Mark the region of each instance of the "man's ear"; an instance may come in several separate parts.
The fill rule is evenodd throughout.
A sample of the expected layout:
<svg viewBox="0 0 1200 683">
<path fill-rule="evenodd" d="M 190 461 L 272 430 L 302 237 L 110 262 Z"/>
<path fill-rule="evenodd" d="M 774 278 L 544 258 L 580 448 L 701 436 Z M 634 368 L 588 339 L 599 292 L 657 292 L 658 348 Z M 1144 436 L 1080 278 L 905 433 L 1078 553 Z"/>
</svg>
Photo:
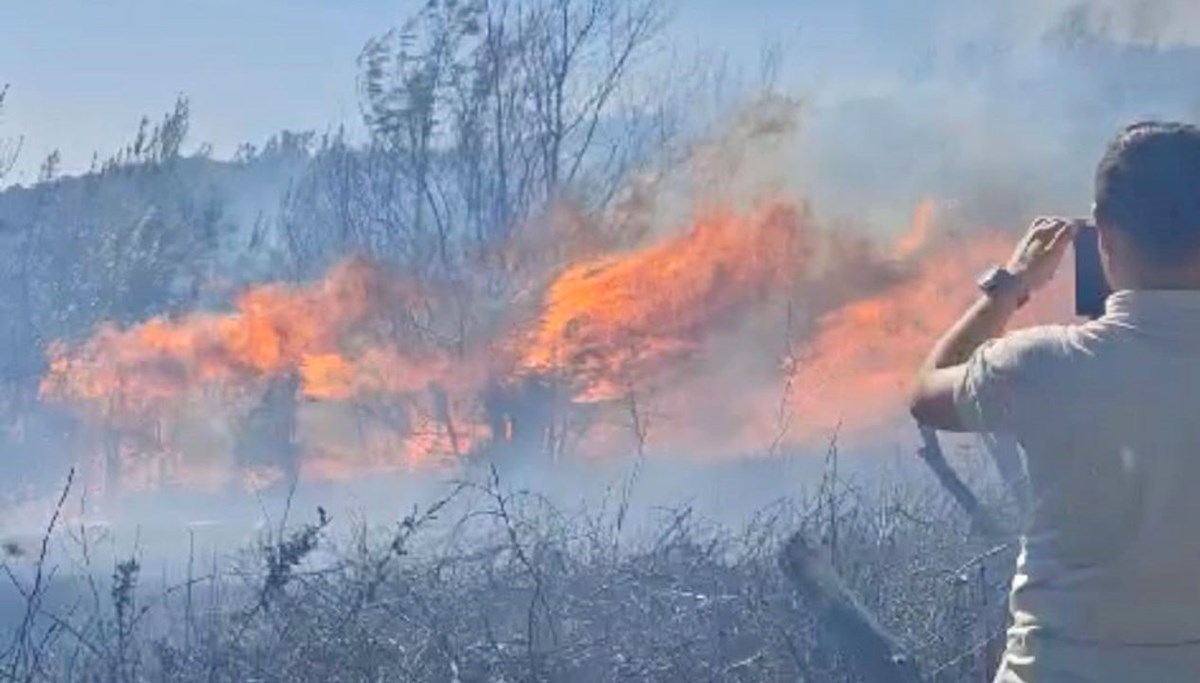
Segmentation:
<svg viewBox="0 0 1200 683">
<path fill-rule="evenodd" d="M 1096 224 L 1098 247 L 1102 258 L 1106 263 L 1110 256 L 1113 237 L 1111 233 L 1111 228 L 1108 224 L 1097 222 Z"/>
<path fill-rule="evenodd" d="M 1101 262 L 1106 278 L 1113 289 L 1112 282 L 1122 280 L 1121 269 L 1125 266 L 1118 259 L 1114 262 L 1113 255 L 1127 253 L 1124 242 L 1125 236 L 1113 228 L 1112 223 L 1096 221 L 1098 249 L 1100 254 Z"/>
</svg>

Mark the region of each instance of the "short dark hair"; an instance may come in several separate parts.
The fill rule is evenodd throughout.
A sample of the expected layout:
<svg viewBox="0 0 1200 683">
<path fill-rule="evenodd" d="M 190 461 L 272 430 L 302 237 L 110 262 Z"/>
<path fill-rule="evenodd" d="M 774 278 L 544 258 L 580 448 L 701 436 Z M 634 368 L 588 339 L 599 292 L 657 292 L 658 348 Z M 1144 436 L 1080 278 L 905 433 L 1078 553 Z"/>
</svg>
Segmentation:
<svg viewBox="0 0 1200 683">
<path fill-rule="evenodd" d="M 1122 129 L 1108 147 L 1097 168 L 1095 182 L 1096 218 L 1131 236 L 1133 244 L 1143 257 L 1165 265 L 1175 265 L 1200 252 L 1200 127 L 1182 123 L 1150 121 L 1132 124 Z"/>
</svg>

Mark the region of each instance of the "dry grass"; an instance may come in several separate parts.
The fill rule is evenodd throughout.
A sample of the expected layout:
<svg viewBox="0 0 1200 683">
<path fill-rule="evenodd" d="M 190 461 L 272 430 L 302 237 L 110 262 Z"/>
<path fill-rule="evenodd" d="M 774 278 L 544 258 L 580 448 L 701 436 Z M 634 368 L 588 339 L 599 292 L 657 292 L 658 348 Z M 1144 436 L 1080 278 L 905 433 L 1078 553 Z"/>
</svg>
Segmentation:
<svg viewBox="0 0 1200 683">
<path fill-rule="evenodd" d="M 37 585 L 11 571 L 8 589 L 25 614 L 0 643 L 0 680 L 112 682 L 154 681 L 319 683 L 385 681 L 858 681 L 829 623 L 819 623 L 811 600 L 793 590 L 778 568 L 778 553 L 786 537 L 798 530 L 823 552 L 861 603 L 896 636 L 929 681 L 987 681 L 999 642 L 1012 554 L 1006 547 L 970 539 L 965 519 L 931 480 L 925 488 L 897 484 L 866 489 L 832 477 L 807 501 L 777 501 L 738 532 L 706 524 L 686 508 L 665 512 L 655 531 L 633 540 L 618 530 L 626 508 L 570 516 L 533 493 L 508 490 L 494 470 L 480 482 L 462 484 L 444 500 L 399 522 L 385 532 L 360 527 L 352 534 L 334 535 L 323 509 L 304 523 L 278 526 L 226 566 L 199 569 L 193 557 L 186 582 L 151 586 L 135 556 L 104 572 L 91 565 L 86 531 L 48 528 L 46 538 L 68 536 L 81 566 L 57 570 L 38 560 Z"/>
</svg>

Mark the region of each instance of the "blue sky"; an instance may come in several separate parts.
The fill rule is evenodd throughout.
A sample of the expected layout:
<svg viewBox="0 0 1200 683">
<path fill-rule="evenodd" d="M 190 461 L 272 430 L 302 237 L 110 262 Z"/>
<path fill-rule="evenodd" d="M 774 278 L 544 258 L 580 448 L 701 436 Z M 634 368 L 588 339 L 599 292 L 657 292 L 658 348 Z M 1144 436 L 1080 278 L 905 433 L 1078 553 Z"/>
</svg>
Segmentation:
<svg viewBox="0 0 1200 683">
<path fill-rule="evenodd" d="M 0 84 L 11 83 L 10 100 L 0 122 L 0 139 L 20 134 L 27 139 L 20 169 L 27 180 L 50 150 L 61 150 L 66 170 L 85 169 L 93 152 L 109 155 L 132 135 L 143 113 L 156 117 L 169 110 L 178 94 L 186 94 L 192 103 L 192 141 L 213 143 L 219 155 L 229 153 L 240 141 L 259 142 L 281 129 L 320 129 L 359 121 L 355 92 L 356 58 L 365 40 L 399 24 L 423 0 L 0 0 Z M 965 8 L 956 0 L 664 0 L 675 9 L 663 46 L 684 56 L 724 54 L 735 69 L 753 73 L 759 66 L 763 45 L 776 42 L 783 50 L 781 84 L 799 95 L 830 98 L 840 91 L 895 90 L 898 82 L 922 78 L 921 69 L 947 57 L 938 51 L 973 25 L 990 34 L 1003 23 L 996 8 L 1019 2 L 1064 2 L 1068 0 L 992 0 Z"/>
<path fill-rule="evenodd" d="M 34 165 L 52 148 L 61 147 L 68 167 L 86 165 L 93 151 L 110 152 L 132 134 L 142 113 L 156 116 L 168 110 L 180 92 L 192 99 L 194 139 L 209 141 L 224 149 L 242 140 L 258 141 L 282 127 L 303 128 L 319 127 L 354 117 L 354 60 L 366 37 L 396 21 L 404 3 L 354 0 L 6 0 L 0 32 L 0 81 L 12 84 L 2 130 L 26 135 L 25 166 Z"/>
<path fill-rule="evenodd" d="M 11 83 L 10 100 L 0 124 L 0 136 L 23 135 L 27 138 L 20 171 L 27 179 L 48 152 L 60 148 L 67 170 L 85 168 L 93 152 L 110 153 L 131 136 L 141 115 L 167 112 L 178 93 L 187 94 L 193 106 L 193 140 L 209 142 L 224 154 L 243 141 L 259 142 L 282 128 L 315 129 L 357 120 L 355 59 L 366 39 L 399 23 L 415 4 L 413 0 L 5 0 L 0 26 L 0 84 Z M 697 46 L 731 52 L 735 61 L 754 61 L 763 39 L 786 40 L 800 23 L 798 7 L 823 3 L 773 1 L 732 3 L 716 0 L 680 0 L 670 41 L 686 49 Z"/>
<path fill-rule="evenodd" d="M 726 54 L 734 68 L 754 73 L 764 44 L 775 42 L 782 48 L 781 87 L 809 101 L 804 147 L 812 152 L 810 190 L 826 197 L 873 187 L 888 188 L 902 208 L 940 183 L 965 194 L 963 169 L 1005 167 L 1013 178 L 1035 161 L 1073 164 L 1062 175 L 1083 177 L 1094 150 L 1117 124 L 1147 115 L 1192 118 L 1200 114 L 1200 94 L 1189 86 L 1200 72 L 1200 48 L 1174 54 L 1108 52 L 1080 58 L 1047 53 L 1042 37 L 1077 0 L 671 0 L 676 14 L 663 46 L 684 56 Z M 60 148 L 66 172 L 85 170 L 94 151 L 107 156 L 132 137 L 141 115 L 160 116 L 183 93 L 192 103 L 192 143 L 213 143 L 219 156 L 229 155 L 239 142 L 259 143 L 280 129 L 317 130 L 359 122 L 355 91 L 356 59 L 365 40 L 399 24 L 421 0 L 0 0 L 0 84 L 11 83 L 10 100 L 0 122 L 0 139 L 24 134 L 26 142 L 16 182 L 28 182 L 48 152 Z"/>
</svg>

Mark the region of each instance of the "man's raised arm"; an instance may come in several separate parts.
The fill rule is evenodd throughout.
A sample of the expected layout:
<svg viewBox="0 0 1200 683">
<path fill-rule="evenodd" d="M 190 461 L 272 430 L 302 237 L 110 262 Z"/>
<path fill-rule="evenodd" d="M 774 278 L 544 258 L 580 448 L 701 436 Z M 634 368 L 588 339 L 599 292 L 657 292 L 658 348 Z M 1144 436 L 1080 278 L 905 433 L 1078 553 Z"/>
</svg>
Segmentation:
<svg viewBox="0 0 1200 683">
<path fill-rule="evenodd" d="M 994 426 L 969 424 L 956 404 L 955 393 L 964 381 L 969 358 L 987 341 L 1002 335 L 1011 317 L 1027 298 L 1051 280 L 1075 234 L 1077 222 L 1062 218 L 1038 218 L 1017 246 L 1006 267 L 996 269 L 984 276 L 979 284 L 984 293 L 938 341 L 917 373 L 910 399 L 910 412 L 923 425 L 946 431 L 971 431 Z"/>
</svg>

